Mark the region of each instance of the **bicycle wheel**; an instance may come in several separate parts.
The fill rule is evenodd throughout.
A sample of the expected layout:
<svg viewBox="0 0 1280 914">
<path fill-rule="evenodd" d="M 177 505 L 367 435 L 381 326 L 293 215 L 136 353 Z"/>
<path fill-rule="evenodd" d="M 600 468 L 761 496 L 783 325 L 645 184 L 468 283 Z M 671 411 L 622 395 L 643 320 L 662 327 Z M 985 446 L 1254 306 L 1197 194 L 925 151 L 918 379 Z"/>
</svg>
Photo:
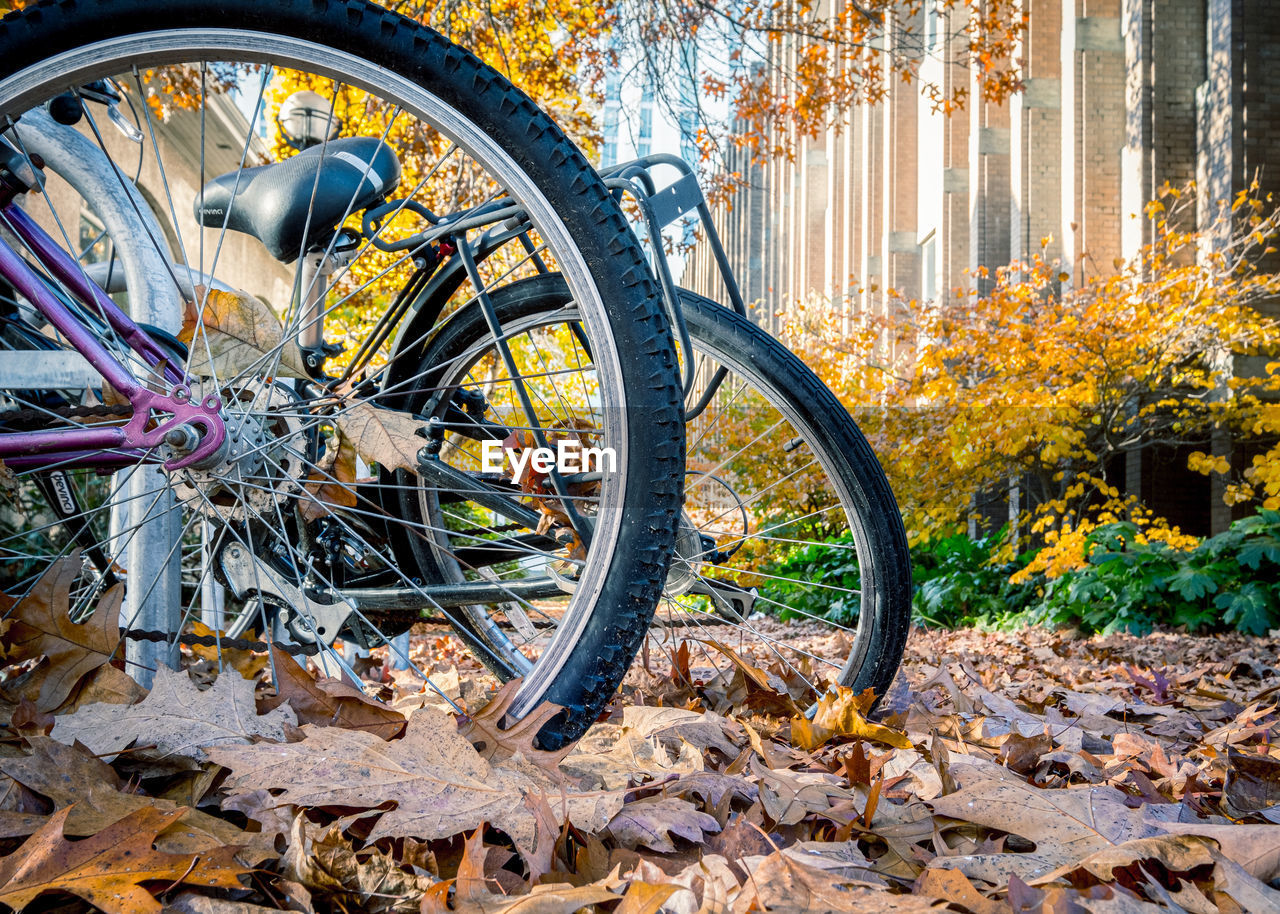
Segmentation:
<svg viewBox="0 0 1280 914">
<path fill-rule="evenodd" d="M 162 600 L 180 603 L 184 624 L 211 610 L 199 593 L 226 587 L 222 623 L 264 632 L 283 617 L 292 636 L 327 650 L 336 635 L 372 646 L 423 617 L 449 618 L 461 604 L 458 592 L 400 566 L 391 542 L 439 541 L 438 532 L 385 511 L 386 488 L 358 477 L 361 465 L 432 473 L 432 485 L 459 515 L 502 518 L 527 559 L 519 584 L 498 577 L 466 599 L 498 604 L 535 594 L 556 606 L 557 626 L 523 662 L 515 719 L 548 699 L 567 708 L 541 731 L 541 743 L 555 747 L 585 729 L 621 679 L 654 609 L 671 555 L 684 454 L 674 351 L 644 259 L 622 216 L 580 153 L 533 103 L 475 57 L 422 26 L 361 0 L 76 1 L 41 3 L 5 18 L 0 35 L 0 113 L 16 122 L 4 136 L 21 151 L 43 106 L 75 87 L 80 127 L 122 176 L 135 177 L 163 225 L 162 237 L 100 239 L 92 199 L 77 203 L 55 182 L 22 205 L 61 245 L 88 260 L 109 240 L 125 259 L 130 245 L 152 244 L 175 269 L 166 331 L 178 333 L 178 308 L 185 305 L 184 348 L 174 339 L 166 359 L 133 355 L 119 328 L 37 248 L 18 250 L 50 288 L 143 385 L 165 398 L 175 390 L 171 362 L 181 359 L 200 386 L 196 399 L 217 398 L 228 450 L 189 467 L 180 458 L 203 446 L 195 439 L 110 454 L 70 455 L 56 470 L 70 477 L 75 511 L 0 516 L 0 585 L 18 598 L 53 560 L 83 548 L 81 603 L 87 607 L 109 580 L 124 580 L 127 604 L 141 612 L 163 592 L 164 568 L 180 567 L 180 587 Z M 480 300 L 549 262 L 564 273 L 583 309 L 582 332 L 595 357 L 581 372 L 599 423 L 592 433 L 616 454 L 616 468 L 580 499 L 560 484 L 544 501 L 560 506 L 552 524 L 521 504 L 521 496 L 452 464 L 425 419 L 386 412 L 414 376 L 395 369 L 386 333 L 362 336 L 378 314 L 409 310 L 441 261 L 484 252 L 456 283 L 455 304 Z M 2 433 L 148 425 L 106 389 L 14 389 L 3 390 Z M 330 105 L 332 130 L 283 165 L 263 166 L 285 130 L 271 126 L 284 94 L 301 86 L 319 93 Z M 10 348 L 23 349 L 41 329 L 56 348 L 71 348 L 18 296 L 0 316 Z M 555 434 L 565 409 L 526 400 L 508 422 L 536 439 Z M 50 470 L 36 454 L 6 460 L 33 502 Z M 168 550 L 147 556 L 144 574 L 135 544 L 167 523 Z M 246 341 L 245 320 L 263 327 L 262 299 L 281 319 L 280 328 Z M 515 360 L 505 361 L 516 387 L 530 383 Z M 158 303 L 119 295 L 136 314 Z M 328 339 L 314 333 L 322 315 L 331 321 Z M 140 458 L 149 469 L 124 478 Z"/>
<path fill-rule="evenodd" d="M 658 615 L 663 639 L 696 644 L 693 677 L 705 682 L 732 671 L 732 658 L 707 643 L 715 640 L 762 667 L 774 667 L 797 700 L 813 701 L 831 682 L 883 696 L 897 672 L 909 626 L 911 585 L 908 548 L 900 515 L 882 469 L 846 409 L 798 358 L 747 319 L 696 294 L 682 292 L 698 377 L 709 378 L 721 367 L 728 372 L 709 406 L 688 428 L 688 482 L 675 559 Z M 493 303 L 512 339 L 537 350 L 540 341 L 571 335 L 580 311 L 562 278 L 545 274 L 512 284 L 495 293 Z M 474 389 L 489 381 L 473 368 L 491 357 L 483 317 L 475 307 L 457 312 L 422 351 L 422 377 L 433 380 L 414 405 L 429 412 L 436 387 Z M 510 621 L 472 606 L 460 618 L 466 638 L 487 643 L 491 666 L 500 677 L 516 675 L 519 666 L 501 660 L 515 654 L 516 633 Z M 434 492 L 404 488 L 400 503 L 407 516 L 431 518 L 440 509 Z M 465 568 L 450 563 L 444 570 L 460 580 L 474 575 L 482 565 Z M 416 559 L 425 567 L 440 568 L 435 551 L 421 547 Z M 446 536 L 437 546 L 438 552 L 457 554 Z"/>
</svg>

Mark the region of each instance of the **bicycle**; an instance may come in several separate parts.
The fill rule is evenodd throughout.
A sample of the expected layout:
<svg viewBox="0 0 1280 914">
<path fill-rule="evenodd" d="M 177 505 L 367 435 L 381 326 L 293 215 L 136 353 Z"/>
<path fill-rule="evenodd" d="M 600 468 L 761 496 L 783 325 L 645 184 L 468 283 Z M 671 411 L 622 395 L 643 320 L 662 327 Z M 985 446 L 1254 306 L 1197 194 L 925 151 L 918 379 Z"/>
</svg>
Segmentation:
<svg viewBox="0 0 1280 914">
<path fill-rule="evenodd" d="M 671 558 L 684 459 L 675 355 L 642 252 L 594 171 L 542 112 L 480 61 L 421 26 L 364 2 L 307 3 L 95 2 L 40 4 L 5 18 L 0 41 L 0 112 L 5 118 L 3 225 L 12 242 L 0 246 L 0 275 L 16 292 L 4 317 L 7 342 L 31 365 L 97 375 L 107 383 L 80 387 L 31 371 L 8 393 L 19 409 L 7 410 L 0 459 L 23 480 L 53 476 L 55 515 L 16 531 L 1 542 L 4 591 L 18 597 L 51 561 L 80 547 L 84 566 L 71 611 L 85 613 L 108 586 L 127 579 L 125 618 L 133 625 L 193 601 L 182 590 L 182 566 L 204 562 L 225 585 L 234 610 L 266 633 L 280 616 L 293 638 L 327 653 L 337 635 L 375 646 L 428 611 L 446 617 L 476 599 L 530 606 L 533 598 L 554 604 L 555 631 L 535 659 L 524 658 L 514 717 L 548 700 L 567 709 L 540 731 L 543 745 L 558 745 L 584 730 L 610 696 L 643 637 Z M 341 305 L 375 307 L 387 285 L 399 288 L 390 310 L 403 315 L 447 251 L 497 216 L 504 225 L 481 263 L 468 258 L 459 294 L 485 303 L 495 282 L 549 260 L 564 273 L 583 312 L 582 333 L 593 359 L 565 371 L 590 398 L 594 437 L 620 457 L 615 471 L 589 481 L 553 477 L 541 503 L 557 514 L 552 524 L 511 485 L 457 471 L 426 424 L 421 445 L 391 436 L 405 466 L 429 481 L 446 507 L 444 520 L 480 549 L 503 549 L 509 565 L 532 567 L 532 574 L 458 587 L 425 562 L 403 566 L 404 539 L 445 535 L 397 518 L 383 507 L 388 485 L 363 483 L 334 470 L 355 418 L 386 423 L 392 362 L 374 360 L 383 339 L 373 337 L 333 375 L 319 323 Z M 75 248 L 54 207 L 43 201 L 48 232 L 14 200 L 43 181 L 24 147 L 22 116 L 49 103 L 69 108 L 108 159 L 105 109 L 133 96 L 142 149 L 161 174 L 161 206 L 179 233 L 179 251 L 165 251 L 162 237 L 147 240 L 188 272 L 172 276 L 166 316 L 155 301 L 149 332 L 107 297 L 68 251 Z M 331 138 L 293 159 L 287 182 L 247 176 L 254 127 L 245 131 L 228 194 L 240 204 L 220 208 L 198 190 L 194 226 L 176 184 L 180 163 L 157 137 L 155 113 L 145 103 L 151 79 L 186 78 L 199 108 L 188 120 L 202 164 L 215 148 L 206 142 L 217 81 L 246 76 L 256 84 L 251 120 L 259 116 L 274 72 L 286 68 L 325 87 L 338 110 L 362 117 L 374 138 Z M 297 263 L 290 306 L 268 347 L 227 350 L 213 331 L 221 288 L 252 288 L 252 277 L 230 275 L 224 245 L 233 218 L 244 217 L 279 260 Z M 509 424 L 543 441 L 568 419 L 568 400 L 547 399 L 548 376 L 521 367 L 527 352 L 508 353 L 490 368 L 490 385 L 510 393 Z M 409 231 L 388 223 L 364 235 L 347 220 L 382 203 L 401 179 L 392 144 L 417 185 L 399 190 L 397 213 L 416 212 L 432 227 L 432 239 L 405 252 L 393 245 Z M 149 534 L 170 524 L 181 528 L 167 550 L 147 549 Z M 577 342 L 547 340 L 542 354 L 573 361 Z M 180 628 L 167 632 L 159 660 L 175 656 Z M 188 311 L 187 346 L 175 339 L 181 304 Z M 343 293 L 325 306 L 319 293 L 336 283 Z M 249 208 L 271 201 L 289 212 Z M 135 652 L 130 670 L 145 679 Z M 84 389 L 105 394 L 85 404 Z M 486 435 L 512 431 L 489 423 Z"/>
<path fill-rule="evenodd" d="M 799 538 L 819 530 L 825 542 L 846 532 L 849 542 L 823 546 L 850 552 L 865 583 L 857 597 L 849 656 L 836 666 L 841 683 L 884 693 L 896 669 L 906 631 L 909 594 L 905 541 L 887 483 L 848 414 L 798 360 L 739 314 L 744 311 L 730 272 L 724 274 L 734 311 L 676 290 L 664 259 L 655 257 L 667 314 L 681 331 L 683 351 L 716 363 L 695 367 L 695 358 L 686 358 L 684 383 L 669 388 L 690 398 L 684 418 L 704 422 L 697 443 L 709 442 L 729 403 L 781 404 L 781 421 L 765 416 L 770 429 L 751 444 L 814 455 L 791 474 L 812 476 L 834 496 L 808 515 L 781 520 L 772 512 L 751 531 L 752 505 L 766 497 L 758 492 L 741 499 L 724 468 L 743 461 L 743 451 L 718 457 L 693 478 L 691 502 L 680 515 L 668 508 L 666 526 L 633 538 L 647 550 L 651 590 L 618 613 L 611 594 L 582 598 L 583 571 L 561 574 L 547 560 L 574 566 L 574 550 L 587 549 L 576 568 L 599 567 L 606 583 L 619 581 L 620 564 L 601 552 L 595 524 L 559 509 L 608 501 L 590 488 L 619 485 L 604 478 L 544 479 L 554 490 L 532 499 L 498 474 L 478 472 L 477 444 L 510 439 L 514 423 L 497 420 L 524 412 L 532 436 L 565 435 L 571 421 L 601 414 L 591 395 L 609 390 L 596 379 L 600 325 L 592 326 L 590 298 L 580 301 L 571 271 L 568 280 L 551 269 L 565 264 L 525 209 L 497 197 L 441 215 L 412 197 L 386 202 L 360 195 L 363 177 L 334 197 L 338 202 L 323 214 L 321 256 L 301 260 L 288 330 L 310 331 L 304 355 L 313 361 L 289 389 L 259 378 L 250 390 L 236 389 L 243 415 L 254 415 L 258 449 L 300 458 L 309 477 L 322 468 L 317 431 L 332 423 L 331 390 L 358 377 L 353 365 L 370 366 L 379 347 L 388 347 L 377 374 L 354 385 L 362 400 L 421 417 L 425 451 L 412 469 L 382 470 L 378 481 L 354 485 L 324 472 L 320 481 L 348 491 L 343 505 L 326 504 L 319 531 L 286 515 L 313 503 L 296 468 L 290 478 L 273 467 L 270 500 L 261 491 L 241 489 L 240 505 L 211 507 L 188 483 L 182 508 L 204 527 L 231 520 L 197 546 L 204 556 L 214 554 L 213 573 L 228 585 L 236 606 L 227 634 L 239 636 L 254 623 L 269 628 L 271 611 L 303 606 L 306 611 L 289 613 L 293 638 L 323 650 L 340 633 L 368 645 L 384 643 L 428 610 L 444 617 L 500 677 L 542 678 L 540 690 L 524 689 L 515 716 L 528 711 L 542 697 L 569 698 L 570 713 L 541 734 L 544 743 L 554 744 L 578 733 L 607 699 L 638 647 L 658 596 L 655 579 L 666 593 L 667 621 L 678 618 L 704 637 L 711 625 L 728 621 L 756 635 L 751 616 L 754 603 L 819 615 L 768 596 L 770 574 L 760 568 L 768 553 L 800 546 Z M 379 254 L 413 263 L 414 271 L 340 376 L 323 374 L 333 352 L 326 350 L 320 320 L 334 312 L 326 269 L 351 269 L 340 263 L 362 239 L 368 244 L 352 258 Z M 199 211 L 227 229 L 247 229 L 286 260 L 301 252 L 321 189 L 330 191 L 334 173 L 319 162 L 303 178 L 312 198 L 305 215 L 277 221 L 272 235 L 232 205 L 248 172 L 240 168 L 214 181 L 200 198 Z M 646 173 L 657 161 L 632 164 L 611 178 L 610 186 L 640 199 L 651 229 L 662 230 L 655 200 L 670 214 L 699 209 L 709 227 L 709 215 L 686 169 L 680 183 L 684 193 L 660 195 Z M 594 667 L 591 677 L 566 685 L 573 672 L 553 665 L 567 652 L 545 649 L 534 662 L 527 655 L 527 643 L 540 635 L 529 617 L 553 618 L 544 603 L 553 598 L 569 602 L 552 628 L 582 669 Z M 358 148 L 345 137 L 326 137 L 309 158 L 353 154 L 370 169 L 385 167 L 384 182 L 396 169 L 378 157 L 391 146 L 384 134 Z M 566 399 L 564 385 L 537 390 L 551 371 L 527 371 L 529 357 L 546 365 L 548 350 L 575 364 L 582 389 Z M 301 569 L 316 545 L 327 539 L 329 552 L 358 551 L 363 569 L 328 561 L 325 576 Z M 746 525 L 733 530 L 724 523 L 725 510 L 698 509 L 697 490 L 733 499 Z M 678 440 L 680 423 L 668 397 L 661 410 L 628 402 L 630 409 L 655 409 L 659 436 Z M 768 647 L 790 670 L 818 677 L 787 656 L 809 655 L 807 663 L 831 664 L 829 659 L 776 642 Z M 165 265 L 171 279 L 192 298 L 205 270 Z M 506 395 L 493 397 L 495 378 L 475 376 L 479 364 L 507 366 Z M 388 229 L 405 211 L 415 212 L 431 226 L 423 233 Z M 273 510 L 284 536 L 261 533 L 250 514 Z M 679 554 L 676 571 L 656 577 L 652 572 L 674 544 Z M 621 435 L 589 420 L 582 434 L 617 442 Z M 204 491 L 225 484 L 229 463 L 222 462 L 220 476 L 205 469 Z M 527 390 L 532 388 L 543 407 L 558 398 L 561 410 L 538 416 Z M 562 640 L 575 616 L 587 620 L 570 643 Z M 173 340 L 160 360 L 186 361 Z M 287 550 L 292 559 L 262 559 L 254 553 Z M 635 264 L 635 243 L 612 240 Z M 458 306 L 459 289 L 473 288 L 473 301 Z M 20 459 L 10 464 L 33 476 L 41 472 Z M 90 290 L 77 287 L 105 313 L 108 307 Z M 650 296 L 644 322 L 652 322 L 657 305 Z M 671 444 L 639 433 L 633 439 L 656 445 Z M 347 599 L 314 600 L 321 589 Z M 250 576 L 269 578 L 268 587 L 250 586 Z M 476 517 L 477 510 L 488 511 L 506 523 Z M 500 282 L 486 282 L 479 273 L 487 267 Z M 280 165 L 258 170 L 260 176 L 280 174 Z M 257 534 L 224 532 L 237 524 Z M 155 248 L 156 228 L 142 230 Z M 540 577 L 528 568 L 541 562 L 546 572 Z M 105 285 L 118 278 L 128 271 L 110 271 Z M 105 153 L 102 135 L 94 126 L 96 144 Z M 608 620 L 620 615 L 627 619 L 611 628 Z M 708 382 L 694 394 L 693 378 Z M 358 216 L 359 228 L 341 225 Z M 783 422 L 796 435 L 780 434 Z M 418 582 L 400 569 L 420 573 Z M 670 474 L 657 484 L 673 486 Z M 139 519 L 135 541 L 146 526 Z M 624 398 L 635 392 L 622 384 Z"/>
</svg>

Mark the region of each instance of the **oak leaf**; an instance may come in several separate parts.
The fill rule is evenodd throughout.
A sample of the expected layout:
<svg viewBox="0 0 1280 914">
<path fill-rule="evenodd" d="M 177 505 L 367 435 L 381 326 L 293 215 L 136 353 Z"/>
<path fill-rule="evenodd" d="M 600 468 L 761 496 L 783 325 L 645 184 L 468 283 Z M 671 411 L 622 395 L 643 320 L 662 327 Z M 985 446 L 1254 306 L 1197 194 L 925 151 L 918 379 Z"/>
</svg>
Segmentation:
<svg viewBox="0 0 1280 914">
<path fill-rule="evenodd" d="M 411 873 L 401 868 L 395 860 L 375 848 L 358 856 L 339 826 L 329 826 L 316 838 L 309 833 L 314 829 L 302 812 L 295 816 L 289 835 L 289 842 L 281 861 L 281 871 L 286 878 L 302 885 L 314 895 L 329 901 L 339 910 L 357 910 L 371 914 L 415 914 L 419 911 L 424 893 L 436 881 L 428 877 Z"/>
<path fill-rule="evenodd" d="M 1125 802 L 1125 795 L 1110 785 L 1081 789 L 1040 790 L 1013 776 L 996 778 L 984 770 L 973 769 L 976 773 L 957 792 L 928 802 L 937 814 L 1016 834 L 1035 843 L 1035 851 L 1017 856 L 1021 859 L 1004 861 L 1016 866 L 1016 875 L 1029 882 L 1067 865 L 1077 864 L 1098 851 L 1162 833 L 1154 824 L 1145 820 L 1141 810 L 1131 809 Z M 956 867 L 972 875 L 955 857 Z"/>
<path fill-rule="evenodd" d="M 351 508 L 356 506 L 357 454 L 351 440 L 338 433 L 335 444 L 331 442 L 327 444 L 325 453 L 314 472 L 308 476 L 304 489 L 309 497 L 300 501 L 300 510 L 304 520 L 310 522 L 331 513 L 330 506 Z"/>
<path fill-rule="evenodd" d="M 715 818 L 699 811 L 688 801 L 675 797 L 657 796 L 629 802 L 608 823 L 609 834 L 622 846 L 630 848 L 643 845 L 661 853 L 673 853 L 676 849 L 670 835 L 675 835 L 697 844 L 703 843 L 705 833 L 719 832 L 720 827 Z"/>
<path fill-rule="evenodd" d="M 912 896 L 894 896 L 881 889 L 866 888 L 845 877 L 834 875 L 828 870 L 809 866 L 777 850 L 758 864 L 733 901 L 731 911 L 735 914 L 745 914 L 750 911 L 771 912 L 775 914 L 852 914 L 869 910 L 907 914 L 937 911 L 929 900 Z"/>
<path fill-rule="evenodd" d="M 165 812 L 146 806 L 88 838 L 70 843 L 62 834 L 70 809 L 60 810 L 13 853 L 0 859 L 0 902 L 20 910 L 44 892 L 61 892 L 78 896 L 108 914 L 136 914 L 140 912 L 160 912 L 161 906 L 152 894 L 141 886 L 142 882 L 179 883 L 229 889 L 243 889 L 238 877 L 249 869 L 235 861 L 236 847 L 214 848 L 198 854 L 172 854 L 152 848 L 157 836 L 184 815 L 185 809 Z"/>
<path fill-rule="evenodd" d="M 72 586 L 83 568 L 77 550 L 51 564 L 35 584 L 14 606 L 5 639 L 9 660 L 14 661 L 46 657 L 46 665 L 28 680 L 19 695 L 33 701 L 39 710 L 51 711 L 63 703 L 81 678 L 110 661 L 121 645 L 118 618 L 124 590 L 121 583 L 111 587 L 100 599 L 91 617 L 80 625 L 70 619 L 70 595 Z"/>
<path fill-rule="evenodd" d="M 518 753 L 525 759 L 539 767 L 555 780 L 560 780 L 559 764 L 575 747 L 571 743 L 557 750 L 543 750 L 535 746 L 536 737 L 544 725 L 564 709 L 560 706 L 546 701 L 507 728 L 502 726 L 508 709 L 517 696 L 522 680 L 517 678 L 505 682 L 483 707 L 466 719 L 459 728 L 459 733 L 467 739 L 484 759 L 499 760 L 511 757 Z"/>
<path fill-rule="evenodd" d="M 318 681 L 289 655 L 273 646 L 270 650 L 276 677 L 276 696 L 260 703 L 259 709 L 265 714 L 286 703 L 295 712 L 298 723 L 368 731 L 384 739 L 394 739 L 404 732 L 407 720 L 403 715 L 386 705 L 369 698 L 364 692 L 339 679 L 327 678 Z"/>
<path fill-rule="evenodd" d="M 230 746 L 211 748 L 209 758 L 232 772 L 225 786 L 232 794 L 257 789 L 279 790 L 277 803 L 307 806 L 339 806 L 370 810 L 391 802 L 397 805 L 381 815 L 367 839 L 407 836 L 423 839 L 446 838 L 489 821 L 502 828 L 525 854 L 535 845 L 536 816 L 520 802 L 525 793 L 546 793 L 553 808 L 583 830 L 594 831 L 607 823 L 623 802 L 619 794 L 574 792 L 552 784 L 539 769 L 518 759 L 492 764 L 480 757 L 470 743 L 458 733 L 451 716 L 427 706 L 412 715 L 402 739 L 387 742 L 370 732 L 304 725 L 302 741 L 279 745 Z"/>
<path fill-rule="evenodd" d="M 189 647 L 193 655 L 218 667 L 224 666 L 234 668 L 244 679 L 254 679 L 265 667 L 268 661 L 266 654 L 244 649 L 230 647 L 226 643 L 209 645 L 194 644 Z M 196 619 L 192 624 L 192 635 L 214 638 L 215 642 L 228 637 L 225 632 L 218 632 Z M 252 629 L 245 632 L 243 637 L 250 641 L 255 640 L 256 634 Z"/>
<path fill-rule="evenodd" d="M 779 825 L 794 825 L 810 814 L 824 815 L 834 804 L 851 800 L 857 796 L 857 792 L 841 787 L 838 778 L 832 775 L 818 772 L 794 772 L 767 768 L 752 758 L 751 769 L 757 780 L 760 801 L 766 814 Z"/>
<path fill-rule="evenodd" d="M 279 317 L 265 302 L 246 292 L 234 292 L 197 287 L 195 298 L 204 301 L 203 311 L 191 300 L 184 304 L 183 323 L 177 339 L 189 345 L 190 357 L 189 371 L 196 376 L 214 376 L 224 381 L 252 369 L 258 374 L 279 377 L 305 378 L 309 376 L 299 347 L 293 338 L 286 339 L 283 325 Z"/>
<path fill-rule="evenodd" d="M 444 914 L 449 911 L 458 914 L 571 914 L 585 907 L 617 900 L 619 896 L 599 884 L 582 885 L 550 884 L 534 886 L 528 895 L 509 896 L 490 892 L 485 875 L 485 861 L 489 850 L 483 846 L 482 829 L 477 829 L 465 838 L 463 855 L 458 868 L 456 879 L 438 885 L 427 891 L 421 907 L 422 914 Z M 447 903 L 451 884 L 453 889 L 453 905 Z"/>
<path fill-rule="evenodd" d="M 416 473 L 418 464 L 417 453 L 427 442 L 415 433 L 424 426 L 425 422 L 409 413 L 382 408 L 368 401 L 356 399 L 339 408 L 334 420 L 340 434 L 350 442 L 356 453 L 370 463 L 375 463 L 387 470 L 401 469 Z"/>
<path fill-rule="evenodd" d="M 293 710 L 280 707 L 263 716 L 257 715 L 254 694 L 255 684 L 232 670 L 224 671 L 210 688 L 201 692 L 186 673 L 158 667 L 151 691 L 143 701 L 134 705 L 94 704 L 57 719 L 51 735 L 62 742 L 82 741 L 92 752 L 108 760 L 136 741 L 141 747 L 130 754 L 135 758 L 177 763 L 190 768 L 205 760 L 204 747 L 248 743 L 255 739 L 285 740 L 285 726 L 297 724 Z"/>
<path fill-rule="evenodd" d="M 793 717 L 791 727 L 792 743 L 805 751 L 812 751 L 834 738 L 847 737 L 872 741 L 903 749 L 912 749 L 912 743 L 906 735 L 879 724 L 867 721 L 863 715 L 870 703 L 866 697 L 844 687 L 837 687 L 837 691 L 825 693 L 818 702 L 812 722 L 803 716 Z"/>
</svg>

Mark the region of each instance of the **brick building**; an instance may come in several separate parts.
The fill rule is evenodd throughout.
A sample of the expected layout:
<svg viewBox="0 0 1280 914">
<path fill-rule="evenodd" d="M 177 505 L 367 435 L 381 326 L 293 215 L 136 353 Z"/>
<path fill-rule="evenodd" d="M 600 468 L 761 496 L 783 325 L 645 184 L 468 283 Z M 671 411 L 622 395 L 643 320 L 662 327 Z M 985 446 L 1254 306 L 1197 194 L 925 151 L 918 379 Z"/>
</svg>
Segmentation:
<svg viewBox="0 0 1280 914">
<path fill-rule="evenodd" d="M 1212 201 L 1229 199 L 1260 171 L 1264 188 L 1280 190 L 1280 162 L 1268 163 L 1269 152 L 1280 152 L 1280 3 L 1275 0 L 1022 0 L 1029 21 L 1017 54 L 1023 63 L 1024 90 L 1003 105 L 983 102 L 974 90 L 968 107 L 950 117 L 931 111 L 912 86 L 895 84 L 881 103 L 849 109 L 838 128 L 800 144 L 796 158 L 747 169 L 751 186 L 720 219 L 727 247 L 758 321 L 772 330 L 780 308 L 811 293 L 823 294 L 851 314 L 884 308 L 887 287 L 924 300 L 941 298 L 972 282 L 966 270 L 994 268 L 1039 251 L 1042 237 L 1053 236 L 1048 255 L 1061 258 L 1072 282 L 1111 269 L 1114 259 L 1133 255 L 1149 237 L 1152 225 L 1140 213 L 1159 185 L 1197 179 L 1201 193 L 1198 219 L 1207 226 L 1217 212 Z M 1129 455 L 1116 472 L 1127 488 L 1191 531 L 1206 533 L 1230 523 L 1230 511 L 1202 477 L 1187 473 L 1182 455 L 1149 450 Z M 949 16 L 961 13 L 927 9 L 913 30 L 927 45 L 921 76 L 948 89 L 972 80 Z M 717 290 L 704 251 L 696 251 L 683 281 L 713 296 Z"/>
</svg>

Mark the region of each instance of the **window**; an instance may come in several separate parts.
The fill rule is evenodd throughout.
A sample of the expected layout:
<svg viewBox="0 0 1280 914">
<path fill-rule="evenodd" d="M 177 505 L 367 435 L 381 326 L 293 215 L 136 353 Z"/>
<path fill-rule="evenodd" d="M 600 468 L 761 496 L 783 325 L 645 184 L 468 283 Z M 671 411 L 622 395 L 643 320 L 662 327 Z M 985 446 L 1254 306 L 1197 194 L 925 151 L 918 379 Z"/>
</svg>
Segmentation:
<svg viewBox="0 0 1280 914">
<path fill-rule="evenodd" d="M 936 301 L 937 294 L 936 234 L 931 233 L 921 245 L 921 288 L 920 297 L 921 301 Z"/>
<path fill-rule="evenodd" d="M 927 51 L 936 47 L 940 42 L 940 21 L 937 0 L 928 0 L 925 11 L 925 45 Z"/>
</svg>

